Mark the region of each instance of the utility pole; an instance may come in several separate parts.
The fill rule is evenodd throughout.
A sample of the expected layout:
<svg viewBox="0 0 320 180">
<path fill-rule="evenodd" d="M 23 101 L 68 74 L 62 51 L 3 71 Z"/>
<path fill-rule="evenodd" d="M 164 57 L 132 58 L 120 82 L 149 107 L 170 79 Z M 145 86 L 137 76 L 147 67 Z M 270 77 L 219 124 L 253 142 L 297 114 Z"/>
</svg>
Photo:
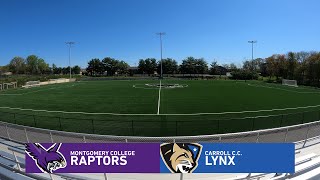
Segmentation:
<svg viewBox="0 0 320 180">
<path fill-rule="evenodd" d="M 66 43 L 69 47 L 69 77 L 71 80 L 71 48 L 74 43 L 75 45 L 75 42 L 73 42 L 69 41 L 71 42 L 66 42 Z"/>
<path fill-rule="evenodd" d="M 252 44 L 252 61 L 253 61 L 254 47 L 253 47 L 256 42 L 257 44 L 257 41 L 249 41 L 247 42 Z"/>
<path fill-rule="evenodd" d="M 158 32 L 160 33 L 155 33 L 160 36 L 160 49 L 161 53 L 160 68 L 161 68 L 160 79 L 163 79 L 163 75 L 162 62 L 162 36 L 166 34 L 165 32 Z"/>
</svg>

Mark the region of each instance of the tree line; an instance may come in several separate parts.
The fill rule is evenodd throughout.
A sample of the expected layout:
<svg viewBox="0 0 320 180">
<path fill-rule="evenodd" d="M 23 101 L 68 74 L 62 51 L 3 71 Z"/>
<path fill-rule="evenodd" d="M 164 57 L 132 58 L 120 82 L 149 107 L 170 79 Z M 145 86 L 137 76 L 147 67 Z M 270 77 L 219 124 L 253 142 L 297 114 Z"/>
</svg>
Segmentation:
<svg viewBox="0 0 320 180">
<path fill-rule="evenodd" d="M 140 59 L 137 67 L 130 67 L 126 62 L 109 57 L 107 57 L 101 60 L 97 58 L 91 59 L 88 63 L 86 70 L 89 76 L 96 76 L 107 75 L 109 76 L 133 73 L 134 74 L 144 74 L 149 76 L 156 74 L 161 74 L 161 64 L 159 60 L 152 58 Z M 204 74 L 221 75 L 225 74 L 227 70 L 235 70 L 240 69 L 233 63 L 229 64 L 225 64 L 219 65 L 216 60 L 209 66 L 207 62 L 204 58 L 196 58 L 191 56 L 182 60 L 182 63 L 179 65 L 176 60 L 170 58 L 166 58 L 162 59 L 162 74 L 187 74 L 191 75 L 196 74 Z"/>
<path fill-rule="evenodd" d="M 268 81 L 273 81 L 273 77 L 277 82 L 281 82 L 282 79 L 286 79 L 297 80 L 298 84 L 312 86 L 320 87 L 320 52 L 313 51 L 309 52 L 302 51 L 300 52 L 289 52 L 285 54 L 274 54 L 264 59 L 260 58 L 255 59 L 250 61 L 243 62 L 242 71 L 249 72 L 257 73 L 264 77 L 268 77 Z"/>
<path fill-rule="evenodd" d="M 275 54 L 265 59 L 265 61 L 262 65 L 260 69 L 262 76 L 269 76 L 270 80 L 274 75 L 278 81 L 280 78 L 288 79 L 292 79 L 297 80 L 298 84 L 310 85 L 320 87 L 320 52 L 311 51 L 313 52 L 289 52 L 286 54 Z"/>
<path fill-rule="evenodd" d="M 190 74 L 203 74 L 208 73 L 208 66 L 206 61 L 202 58 L 197 59 L 193 57 L 188 57 L 182 61 L 182 65 L 178 65 L 177 61 L 171 58 L 166 58 L 162 60 L 162 74 L 175 74 L 179 73 Z M 126 74 L 130 73 L 130 66 L 126 62 L 109 57 L 107 57 L 102 60 L 95 58 L 90 60 L 86 69 L 88 74 L 89 75 L 94 76 L 105 75 Z M 161 63 L 154 58 L 148 58 L 144 59 L 140 59 L 135 74 L 141 74 L 152 75 L 156 73 L 159 74 L 161 73 Z"/>
<path fill-rule="evenodd" d="M 32 75 L 51 74 L 69 74 L 69 66 L 67 67 L 58 67 L 54 64 L 50 67 L 48 63 L 46 63 L 44 59 L 39 57 L 35 55 L 31 55 L 26 58 L 20 57 L 18 56 L 13 58 L 7 66 L 2 67 L 3 71 L 9 71 L 13 73 L 14 74 L 28 74 Z M 79 66 L 75 66 L 71 68 L 72 75 L 73 74 L 80 74 L 81 70 Z"/>
<path fill-rule="evenodd" d="M 309 52 L 302 51 L 300 52 L 289 52 L 285 54 L 274 54 L 266 58 L 259 58 L 252 60 L 247 60 L 242 63 L 241 67 L 236 66 L 234 63 L 228 64 L 220 64 L 216 61 L 213 61 L 209 66 L 205 59 L 201 58 L 188 57 L 182 60 L 180 66 L 175 59 L 169 58 L 162 59 L 162 74 L 200 74 L 223 75 L 230 71 L 233 79 L 258 79 L 259 76 L 268 77 L 269 81 L 273 81 L 273 78 L 280 83 L 282 79 L 290 79 L 297 80 L 299 84 L 315 86 L 320 87 L 320 52 L 313 51 Z M 101 61 L 97 58 L 93 59 L 88 62 L 87 72 L 92 76 L 99 75 L 106 75 L 125 74 L 132 73 L 130 67 L 126 62 L 108 57 Z M 161 65 L 160 61 L 154 58 L 147 58 L 145 59 L 140 59 L 135 74 L 141 74 L 152 75 L 156 73 L 161 74 Z"/>
<path fill-rule="evenodd" d="M 115 59 L 110 57 L 107 57 L 102 60 L 101 60 L 97 58 L 91 59 L 88 63 L 88 65 L 86 69 L 88 75 L 92 76 L 96 76 L 105 75 L 112 76 L 116 74 L 127 74 L 129 71 L 129 65 L 125 62 L 124 61 Z"/>
<path fill-rule="evenodd" d="M 229 64 L 220 64 L 216 61 L 213 61 L 209 66 L 205 59 L 201 58 L 188 57 L 182 60 L 179 65 L 176 60 L 169 58 L 162 59 L 162 74 L 200 74 L 225 75 L 227 71 L 233 74 L 231 78 L 238 79 L 256 79 L 260 76 L 266 77 L 269 81 L 273 81 L 274 79 L 279 82 L 283 79 L 293 79 L 298 81 L 298 84 L 308 85 L 320 87 L 320 52 L 313 51 L 309 52 L 302 51 L 300 52 L 289 52 L 285 54 L 274 54 L 266 58 L 259 58 L 252 60 L 245 60 L 240 68 L 233 63 Z M 107 57 L 101 60 L 97 58 L 91 59 L 88 63 L 86 70 L 88 75 L 93 76 L 99 76 L 103 75 L 110 76 L 118 75 L 139 74 L 152 75 L 161 73 L 161 64 L 159 60 L 152 58 L 140 59 L 137 67 L 130 67 L 125 61 L 116 59 L 109 57 Z M 14 57 L 7 66 L 1 67 L 2 71 L 10 71 L 15 74 L 69 74 L 69 67 L 58 67 L 54 64 L 50 67 L 45 61 L 45 60 L 35 55 L 30 55 L 25 59 L 21 57 Z M 79 66 L 75 66 L 71 68 L 73 74 L 79 74 L 81 70 Z"/>
</svg>

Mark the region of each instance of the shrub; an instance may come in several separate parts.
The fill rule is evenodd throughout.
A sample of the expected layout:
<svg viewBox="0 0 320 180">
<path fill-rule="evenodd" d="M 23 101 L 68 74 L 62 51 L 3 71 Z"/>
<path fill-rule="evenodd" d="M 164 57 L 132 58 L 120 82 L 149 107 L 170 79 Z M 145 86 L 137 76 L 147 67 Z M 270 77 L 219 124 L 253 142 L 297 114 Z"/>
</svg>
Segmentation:
<svg viewBox="0 0 320 180">
<path fill-rule="evenodd" d="M 230 77 L 231 79 L 244 80 L 257 80 L 259 76 L 256 72 L 252 72 L 244 70 L 236 70 L 232 72 L 231 73 L 232 76 Z"/>
</svg>

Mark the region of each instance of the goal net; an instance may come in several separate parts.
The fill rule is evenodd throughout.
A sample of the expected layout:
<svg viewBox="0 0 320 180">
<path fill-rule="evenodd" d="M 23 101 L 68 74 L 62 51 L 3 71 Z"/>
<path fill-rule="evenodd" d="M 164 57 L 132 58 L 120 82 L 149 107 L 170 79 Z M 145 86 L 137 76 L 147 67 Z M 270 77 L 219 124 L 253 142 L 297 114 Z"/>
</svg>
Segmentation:
<svg viewBox="0 0 320 180">
<path fill-rule="evenodd" d="M 298 81 L 294 80 L 282 79 L 282 85 L 290 86 L 297 87 L 298 87 L 297 82 Z"/>
</svg>

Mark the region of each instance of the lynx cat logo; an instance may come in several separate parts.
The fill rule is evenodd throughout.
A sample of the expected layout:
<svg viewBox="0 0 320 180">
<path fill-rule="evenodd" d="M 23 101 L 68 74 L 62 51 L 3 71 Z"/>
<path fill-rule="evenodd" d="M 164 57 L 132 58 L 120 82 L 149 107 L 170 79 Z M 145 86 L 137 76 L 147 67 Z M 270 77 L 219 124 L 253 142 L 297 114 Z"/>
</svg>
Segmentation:
<svg viewBox="0 0 320 180">
<path fill-rule="evenodd" d="M 26 152 L 35 162 L 38 168 L 43 172 L 52 173 L 57 170 L 61 168 L 65 168 L 66 166 L 66 161 L 64 156 L 59 151 L 61 144 L 62 143 L 54 144 L 49 148 L 48 149 L 44 148 L 41 144 L 37 143 L 29 143 L 31 144 L 26 144 Z"/>
<path fill-rule="evenodd" d="M 196 168 L 198 164 L 197 162 L 200 156 L 201 151 L 203 147 L 199 144 L 193 143 L 170 143 L 168 144 L 162 144 L 160 147 L 160 153 L 164 163 L 165 163 L 168 169 L 173 173 L 192 173 Z"/>
</svg>

